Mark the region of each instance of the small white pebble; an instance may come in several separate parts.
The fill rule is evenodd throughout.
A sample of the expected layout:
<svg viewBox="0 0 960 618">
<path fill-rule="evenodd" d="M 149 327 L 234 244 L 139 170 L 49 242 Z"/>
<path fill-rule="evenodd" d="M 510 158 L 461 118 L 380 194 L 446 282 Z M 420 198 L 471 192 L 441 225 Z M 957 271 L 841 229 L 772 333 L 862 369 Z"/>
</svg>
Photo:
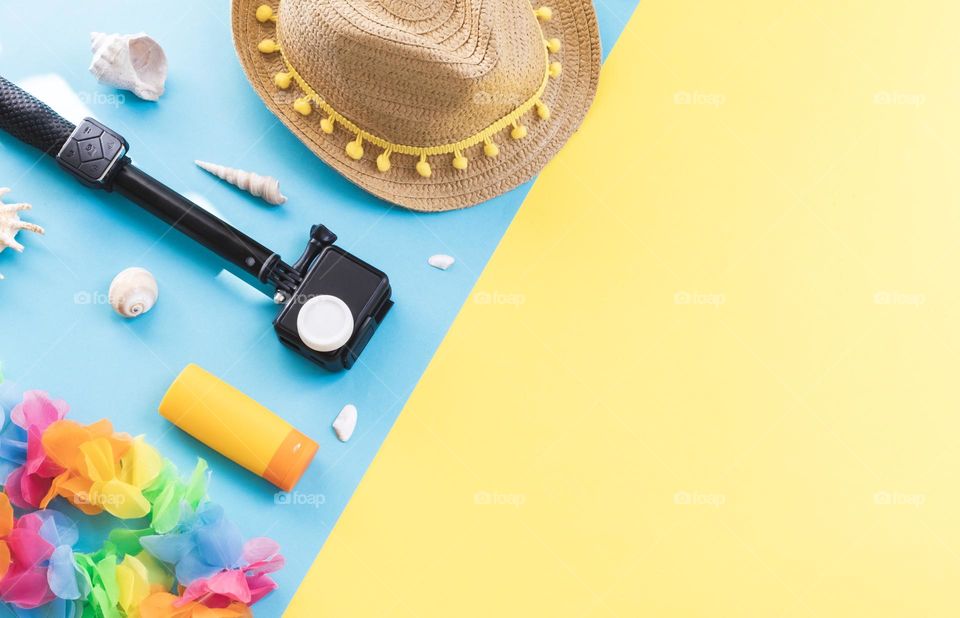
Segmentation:
<svg viewBox="0 0 960 618">
<path fill-rule="evenodd" d="M 350 439 L 356 427 L 358 415 L 356 406 L 348 403 L 340 412 L 333 423 L 333 428 L 338 438 L 341 442 L 345 442 Z"/>
<path fill-rule="evenodd" d="M 443 270 L 447 270 L 450 266 L 454 264 L 455 260 L 452 256 L 441 254 L 431 256 L 428 260 L 428 263 L 434 267 Z"/>
</svg>

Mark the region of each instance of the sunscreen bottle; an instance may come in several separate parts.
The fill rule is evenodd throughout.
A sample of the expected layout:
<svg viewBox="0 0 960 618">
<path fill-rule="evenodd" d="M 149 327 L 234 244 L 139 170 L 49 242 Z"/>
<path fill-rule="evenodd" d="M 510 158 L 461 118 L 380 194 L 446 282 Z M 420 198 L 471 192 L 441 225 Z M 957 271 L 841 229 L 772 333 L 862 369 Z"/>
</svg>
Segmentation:
<svg viewBox="0 0 960 618">
<path fill-rule="evenodd" d="M 160 414 L 179 428 L 216 451 L 285 491 L 291 491 L 306 470 L 318 449 L 317 443 L 300 432 L 287 422 L 243 393 L 196 365 L 191 363 L 182 371 L 169 388 L 159 406 Z"/>
</svg>

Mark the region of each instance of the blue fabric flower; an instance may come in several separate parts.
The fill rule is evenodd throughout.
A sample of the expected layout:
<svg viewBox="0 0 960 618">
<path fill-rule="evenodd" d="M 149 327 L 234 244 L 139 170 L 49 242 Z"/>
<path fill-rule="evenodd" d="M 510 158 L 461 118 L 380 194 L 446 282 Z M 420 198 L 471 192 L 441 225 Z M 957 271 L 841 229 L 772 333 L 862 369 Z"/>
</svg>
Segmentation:
<svg viewBox="0 0 960 618">
<path fill-rule="evenodd" d="M 89 586 L 85 584 L 85 578 L 81 577 L 79 569 L 74 558 L 73 546 L 79 541 L 79 532 L 74 522 L 67 516 L 55 510 L 49 509 L 31 514 L 43 520 L 38 531 L 41 537 L 53 546 L 54 550 L 47 565 L 47 580 L 51 590 L 61 600 L 76 600 L 86 597 L 89 592 Z"/>
<path fill-rule="evenodd" d="M 12 422 L 8 423 L 10 412 L 23 400 L 23 391 L 10 381 L 0 382 L 0 482 L 4 482 L 10 472 L 25 463 L 27 456 L 27 432 Z"/>
<path fill-rule="evenodd" d="M 18 387 L 14 382 L 8 380 L 4 381 L 0 380 L 0 412 L 4 417 L 8 416 L 10 411 L 18 404 L 22 401 L 23 394 L 23 390 Z"/>
<path fill-rule="evenodd" d="M 65 545 L 73 547 L 79 540 L 79 532 L 76 525 L 71 518 L 57 510 L 49 509 L 37 511 L 33 514 L 40 518 L 42 522 L 39 531 L 42 538 L 55 547 Z"/>
<path fill-rule="evenodd" d="M 222 507 L 213 503 L 203 503 L 194 513 L 185 513 L 177 527 L 168 534 L 146 536 L 141 539 L 141 544 L 148 552 L 161 561 L 175 565 L 175 571 L 178 581 L 185 586 L 200 578 L 210 577 L 220 571 L 239 567 L 243 556 L 243 538 L 238 527 L 225 518 Z"/>
</svg>

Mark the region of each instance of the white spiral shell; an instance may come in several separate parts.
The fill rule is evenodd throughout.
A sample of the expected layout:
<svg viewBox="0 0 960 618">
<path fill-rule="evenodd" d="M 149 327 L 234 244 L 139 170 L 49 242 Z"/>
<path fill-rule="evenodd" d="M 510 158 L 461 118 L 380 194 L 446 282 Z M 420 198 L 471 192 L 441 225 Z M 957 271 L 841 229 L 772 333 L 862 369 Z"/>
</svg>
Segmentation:
<svg viewBox="0 0 960 618">
<path fill-rule="evenodd" d="M 156 101 L 164 92 L 168 69 L 167 59 L 164 50 L 156 41 L 144 33 L 125 35 L 93 32 L 91 36 L 91 45 L 93 57 L 89 70 L 99 82 L 132 92 L 142 99 Z"/>
<path fill-rule="evenodd" d="M 137 317 L 149 311 L 154 305 L 158 298 L 158 287 L 154 276 L 144 268 L 136 267 L 131 267 L 120 272 L 113 280 L 109 288 L 108 297 L 111 305 L 118 314 L 127 318 Z"/>
<path fill-rule="evenodd" d="M 278 179 L 268 176 L 262 176 L 255 173 L 198 160 L 196 165 L 223 180 L 263 200 L 272 205 L 281 205 L 288 199 L 281 193 Z"/>
</svg>

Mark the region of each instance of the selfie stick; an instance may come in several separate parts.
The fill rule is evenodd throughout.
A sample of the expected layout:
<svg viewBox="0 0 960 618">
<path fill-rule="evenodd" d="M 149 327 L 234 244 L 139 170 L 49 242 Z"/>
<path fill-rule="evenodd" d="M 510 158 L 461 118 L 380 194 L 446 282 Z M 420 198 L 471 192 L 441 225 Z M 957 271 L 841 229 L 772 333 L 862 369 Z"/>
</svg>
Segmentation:
<svg viewBox="0 0 960 618">
<path fill-rule="evenodd" d="M 282 308 L 273 323 L 282 342 L 307 358 L 331 370 L 351 367 L 393 304 L 389 280 L 385 274 L 335 245 L 337 237 L 323 225 L 313 225 L 306 249 L 293 265 L 284 262 L 279 255 L 134 166 L 127 155 L 130 146 L 122 136 L 95 120 L 87 118 L 77 127 L 60 116 L 45 104 L 0 76 L 0 128 L 25 143 L 56 159 L 61 166 L 90 188 L 117 192 L 221 257 L 246 280 L 274 298 Z"/>
</svg>

